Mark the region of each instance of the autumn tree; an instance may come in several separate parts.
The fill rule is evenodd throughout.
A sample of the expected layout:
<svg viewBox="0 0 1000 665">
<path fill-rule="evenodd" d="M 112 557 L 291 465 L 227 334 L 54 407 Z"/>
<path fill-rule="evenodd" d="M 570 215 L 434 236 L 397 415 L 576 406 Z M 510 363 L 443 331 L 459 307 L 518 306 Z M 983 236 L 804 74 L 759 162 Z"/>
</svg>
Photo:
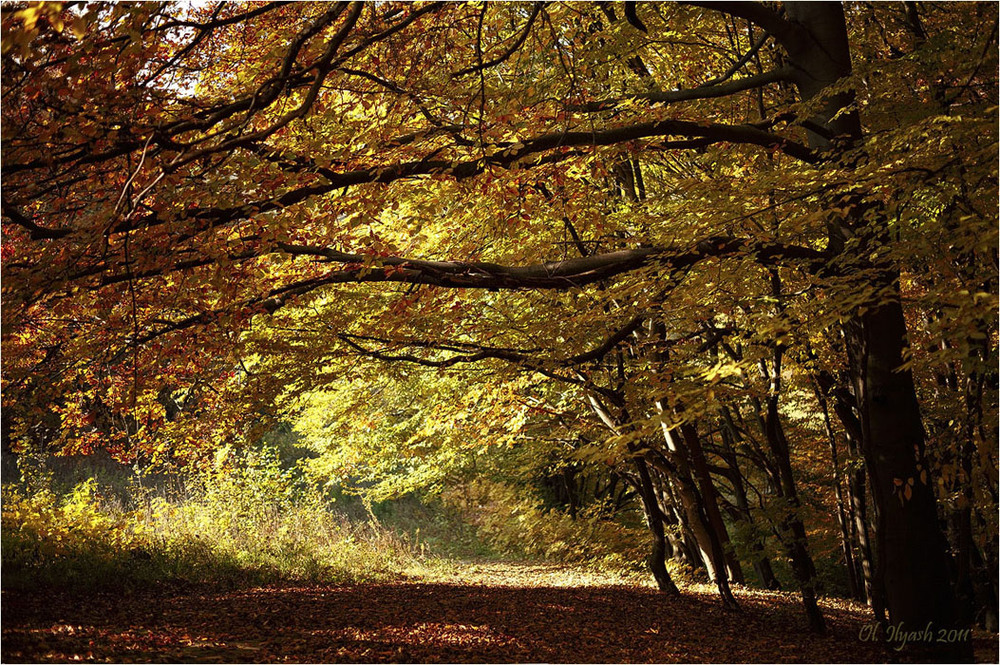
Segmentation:
<svg viewBox="0 0 1000 665">
<path fill-rule="evenodd" d="M 893 624 L 965 626 L 980 559 L 996 564 L 996 461 L 988 443 L 996 438 L 996 10 L 994 5 L 787 3 L 576 4 L 320 3 L 103 4 L 70 2 L 5 5 L 3 12 L 3 323 L 5 440 L 77 451 L 103 444 L 118 455 L 158 462 L 191 458 L 221 438 L 258 433 L 286 400 L 350 374 L 350 359 L 363 355 L 435 365 L 494 361 L 563 384 L 608 418 L 612 440 L 641 480 L 651 455 L 688 498 L 688 528 L 701 530 L 723 595 L 727 568 L 719 509 L 719 462 L 760 423 L 759 466 L 781 488 L 789 509 L 781 523 L 812 623 L 821 628 L 797 511 L 793 447 L 782 412 L 787 383 L 815 388 L 817 410 L 826 399 L 830 439 L 856 446 L 873 491 L 875 555 L 870 583 Z M 944 657 L 968 658 L 968 642 L 933 645 Z M 726 431 L 705 451 L 699 424 Z M 748 477 L 729 464 L 727 497 Z M 954 546 L 938 526 L 943 501 Z"/>
</svg>

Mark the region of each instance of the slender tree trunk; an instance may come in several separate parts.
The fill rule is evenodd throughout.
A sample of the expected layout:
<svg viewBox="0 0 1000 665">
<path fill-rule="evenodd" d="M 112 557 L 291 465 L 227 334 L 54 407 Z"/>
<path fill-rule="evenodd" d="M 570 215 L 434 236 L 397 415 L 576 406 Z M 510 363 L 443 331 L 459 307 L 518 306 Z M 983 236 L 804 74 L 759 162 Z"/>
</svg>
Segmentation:
<svg viewBox="0 0 1000 665">
<path fill-rule="evenodd" d="M 726 567 L 729 572 L 729 580 L 735 583 L 744 583 L 744 578 L 741 566 L 733 551 L 728 532 L 718 507 L 718 495 L 711 478 L 706 457 L 695 425 L 691 423 L 685 423 L 679 427 L 686 444 L 690 457 L 707 517 L 712 528 L 718 537 L 720 545 L 723 549 Z"/>
<path fill-rule="evenodd" d="M 684 525 L 693 537 L 697 558 L 708 573 L 709 579 L 715 582 L 717 578 L 717 571 L 725 569 L 717 566 L 717 562 L 712 555 L 712 550 L 710 530 L 703 517 L 703 512 L 700 499 L 697 495 L 693 480 L 685 463 L 677 459 L 677 449 L 669 451 L 676 454 L 671 455 L 675 467 L 670 475 L 674 489 L 680 501 Z"/>
<path fill-rule="evenodd" d="M 568 466 L 564 466 L 562 470 L 562 479 L 567 498 L 569 512 L 571 519 L 575 520 L 577 517 L 577 504 L 578 502 L 577 489 L 574 477 L 574 471 L 572 467 Z"/>
<path fill-rule="evenodd" d="M 688 518 L 688 525 L 694 534 L 700 548 L 711 579 L 715 582 L 725 606 L 733 608 L 739 607 L 729 587 L 726 558 L 720 535 L 710 516 L 711 508 L 708 504 L 716 499 L 710 478 L 699 484 L 696 459 L 701 451 L 696 432 L 692 442 L 682 434 L 683 426 L 671 429 L 665 421 L 660 424 L 667 450 L 657 458 L 654 454 L 650 459 L 664 463 L 664 471 L 670 473 L 671 479 L 677 481 L 676 487 Z M 662 322 L 650 320 L 647 325 L 653 343 L 665 340 L 666 331 Z M 657 366 L 666 361 L 666 355 L 657 347 L 649 355 L 650 360 Z M 670 407 L 661 400 L 656 400 L 654 406 L 659 414 L 665 413 Z M 720 516 L 718 522 L 724 531 Z M 707 477 L 707 464 L 704 469 Z M 719 509 L 715 503 L 716 514 Z M 699 493 L 699 485 L 703 491 Z"/>
<path fill-rule="evenodd" d="M 729 587 L 724 550 L 719 537 L 711 525 L 705 509 L 704 498 L 699 493 L 691 474 L 689 453 L 679 433 L 668 428 L 664 422 L 662 429 L 669 452 L 668 458 L 675 467 L 671 477 L 678 482 L 676 487 L 687 516 L 687 521 L 697 541 L 710 576 L 715 583 L 725 606 L 732 608 L 739 607 Z M 658 409 L 664 405 L 657 402 Z"/>
<path fill-rule="evenodd" d="M 691 565 L 691 557 L 687 550 L 687 546 L 683 539 L 682 526 L 678 519 L 671 497 L 666 492 L 663 486 L 666 482 L 654 467 L 649 470 L 652 478 L 660 508 L 661 517 L 663 521 L 665 533 L 669 547 L 667 556 L 676 562 L 682 564 Z"/>
<path fill-rule="evenodd" d="M 787 504 L 788 514 L 780 521 L 783 538 L 802 597 L 804 609 L 811 629 L 818 633 L 826 633 L 826 624 L 817 604 L 818 582 L 814 563 L 808 551 L 806 531 L 800 515 L 800 504 L 791 463 L 790 450 L 780 418 L 778 407 L 783 388 L 782 369 L 784 346 L 777 341 L 772 343 L 770 369 L 764 359 L 760 361 L 761 376 L 768 384 L 764 421 L 765 433 L 779 477 L 779 484 Z M 782 293 L 782 283 L 778 271 L 771 269 L 769 281 L 771 294 L 779 304 Z M 778 305 L 774 314 L 783 316 L 782 308 Z"/>
<path fill-rule="evenodd" d="M 864 590 L 869 604 L 872 608 L 877 620 L 881 622 L 885 621 L 885 610 L 884 591 L 881 579 L 877 577 L 876 564 L 873 557 L 867 501 L 867 475 L 863 464 L 855 464 L 848 478 L 848 489 L 854 521 L 854 529 L 858 544 Z M 850 456 L 855 459 L 862 459 L 861 446 L 862 432 L 860 419 L 855 415 L 856 401 L 846 388 L 838 387 L 831 392 L 834 397 L 834 410 L 843 426 Z"/>
<path fill-rule="evenodd" d="M 883 619 L 885 614 L 883 595 L 881 587 L 875 588 L 874 572 L 875 568 L 873 557 L 867 506 L 866 476 L 863 469 L 859 468 L 852 471 L 848 478 L 848 494 L 850 502 L 850 512 L 852 519 L 852 532 L 858 544 L 858 558 L 863 598 L 874 610 L 877 618 Z"/>
<path fill-rule="evenodd" d="M 667 475 L 663 473 L 657 473 L 661 481 L 661 492 L 666 498 L 666 502 L 661 504 L 670 508 L 669 516 L 665 517 L 665 522 L 670 526 L 676 525 L 678 532 L 675 549 L 682 556 L 677 560 L 681 563 L 685 563 L 693 569 L 704 568 L 704 563 L 696 540 L 689 526 L 679 497 Z"/>
<path fill-rule="evenodd" d="M 798 513 L 800 505 L 792 473 L 787 442 L 779 420 L 777 394 L 769 396 L 765 421 L 767 429 L 766 433 L 779 469 L 782 493 L 788 505 L 789 512 L 781 521 L 781 529 L 784 533 L 784 541 L 801 594 L 806 615 L 811 629 L 818 633 L 825 633 L 825 622 L 817 604 L 817 583 L 815 567 L 807 547 L 807 538 L 805 528 Z"/>
<path fill-rule="evenodd" d="M 647 563 L 660 591 L 673 595 L 679 595 L 679 591 L 666 569 L 665 560 L 668 550 L 664 529 L 664 520 L 646 462 L 636 456 L 633 460 L 639 479 L 639 493 L 649 530 L 653 536 L 651 550 Z"/>
<path fill-rule="evenodd" d="M 864 589 L 858 578 L 854 554 L 854 543 L 848 517 L 849 510 L 845 504 L 835 432 L 832 425 L 827 400 L 818 383 L 814 384 L 814 394 L 820 407 L 830 448 L 838 522 L 841 534 L 841 540 L 847 574 L 850 593 L 853 598 L 865 601 Z"/>
<path fill-rule="evenodd" d="M 722 429 L 721 434 L 723 445 L 725 462 L 733 472 L 732 479 L 737 509 L 740 515 L 740 520 L 744 522 L 753 558 L 753 566 L 758 579 L 763 587 L 769 590 L 778 590 L 782 587 L 774 574 L 770 560 L 765 553 L 764 545 L 754 523 L 742 476 L 736 455 L 733 449 L 733 438 L 738 435 L 731 428 L 731 417 L 724 416 L 722 420 Z"/>
<path fill-rule="evenodd" d="M 630 443 L 629 448 L 632 453 L 639 480 L 637 488 L 650 531 L 653 537 L 652 550 L 647 562 L 660 590 L 675 595 L 679 595 L 679 591 L 665 567 L 666 542 L 663 527 L 663 519 L 646 463 L 642 460 L 634 443 Z M 624 399 L 620 395 L 616 404 L 619 414 L 612 414 L 596 395 L 590 394 L 587 399 L 595 413 L 608 428 L 616 433 L 620 433 L 622 427 L 628 426 L 631 420 L 624 405 Z"/>
</svg>

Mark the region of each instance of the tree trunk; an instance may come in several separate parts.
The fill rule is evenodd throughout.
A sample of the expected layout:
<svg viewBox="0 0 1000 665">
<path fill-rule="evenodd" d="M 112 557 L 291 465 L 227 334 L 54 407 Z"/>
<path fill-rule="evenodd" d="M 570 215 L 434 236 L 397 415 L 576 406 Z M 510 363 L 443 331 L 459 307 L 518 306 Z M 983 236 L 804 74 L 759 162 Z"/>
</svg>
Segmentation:
<svg viewBox="0 0 1000 665">
<path fill-rule="evenodd" d="M 640 457 L 634 443 L 629 443 L 629 451 L 634 453 L 633 458 L 639 478 L 636 488 L 639 494 L 650 531 L 653 537 L 652 550 L 647 562 L 660 590 L 672 594 L 679 595 L 679 591 L 666 569 L 664 560 L 666 552 L 666 545 L 662 514 L 659 505 L 646 463 Z M 619 434 L 622 428 L 632 422 L 624 403 L 624 399 L 619 396 L 620 403 L 616 405 L 619 411 L 617 415 L 612 414 L 596 395 L 588 394 L 588 400 L 593 411 L 610 430 Z"/>
<path fill-rule="evenodd" d="M 815 567 L 807 547 L 807 538 L 805 528 L 798 513 L 800 507 L 791 467 L 787 441 L 778 417 L 778 393 L 769 396 L 765 421 L 767 429 L 766 434 L 779 469 L 782 494 L 787 502 L 789 512 L 781 521 L 780 527 L 784 535 L 785 544 L 802 597 L 804 609 L 811 629 L 818 633 L 825 633 L 826 629 L 825 622 L 817 604 L 817 584 Z"/>
<path fill-rule="evenodd" d="M 675 560 L 696 569 L 704 567 L 697 544 L 691 531 L 686 522 L 685 512 L 680 507 L 680 501 L 667 476 L 662 473 L 657 473 L 657 477 L 660 484 L 661 506 L 669 510 L 663 510 L 665 525 L 676 530 L 677 534 L 671 541 L 675 549 Z"/>
<path fill-rule="evenodd" d="M 733 448 L 733 439 L 737 439 L 740 435 L 732 426 L 732 417 L 724 413 L 722 418 L 721 437 L 723 442 L 724 458 L 733 474 L 732 479 L 737 508 L 740 514 L 740 520 L 744 522 L 748 534 L 749 546 L 753 555 L 753 566 L 758 579 L 763 587 L 769 590 L 780 590 L 781 586 L 774 573 L 769 559 L 765 553 L 763 540 L 758 533 L 752 517 L 751 511 L 737 457 Z"/>
<path fill-rule="evenodd" d="M 669 574 L 665 566 L 665 560 L 668 550 L 664 529 L 664 520 L 646 462 L 639 457 L 633 459 L 639 479 L 639 493 L 648 527 L 653 537 L 652 541 L 651 552 L 647 560 L 648 567 L 653 575 L 659 589 L 672 595 L 680 595 L 678 589 Z"/>
<path fill-rule="evenodd" d="M 663 470 L 672 480 L 677 481 L 676 487 L 687 516 L 687 522 L 695 536 L 711 579 L 715 582 L 725 606 L 735 609 L 738 605 L 729 586 L 725 551 L 718 525 L 725 533 L 725 527 L 718 513 L 718 505 L 713 504 L 719 521 L 713 525 L 710 503 L 715 501 L 715 495 L 696 433 L 690 423 L 686 423 L 679 428 L 670 428 L 667 423 L 661 421 L 661 429 L 667 450 L 658 456 L 652 454 L 650 459 L 663 464 Z M 653 342 L 665 341 L 666 329 L 662 322 L 650 320 L 646 324 Z M 666 361 L 666 354 L 655 348 L 649 355 L 650 361 L 657 366 Z M 663 414 L 671 407 L 659 399 L 654 402 L 657 413 Z M 706 479 L 699 478 L 697 469 L 699 453 L 703 463 Z M 682 434 L 685 427 L 689 428 L 687 437 Z M 693 441 L 689 435 L 694 432 Z"/>
<path fill-rule="evenodd" d="M 849 365 L 861 416 L 863 446 L 877 508 L 877 533 L 878 565 L 883 573 L 890 621 L 905 630 L 962 628 L 956 620 L 954 595 L 949 577 L 950 559 L 947 543 L 938 525 L 937 506 L 924 453 L 924 432 L 913 379 L 909 370 L 900 370 L 908 340 L 896 276 L 887 270 L 879 272 L 871 285 L 881 300 L 870 309 L 856 314 L 846 325 Z M 800 2 L 785 4 L 786 14 L 798 33 L 782 40 L 793 66 L 799 73 L 797 86 L 805 101 L 816 97 L 825 88 L 852 73 L 845 15 L 841 3 Z M 837 113 L 849 107 L 854 98 L 850 92 L 829 96 L 817 120 L 850 145 L 863 138 L 859 118 L 855 112 Z M 943 660 L 972 660 L 971 640 L 942 643 L 921 643 L 913 646 Z M 831 228 L 831 251 L 843 251 L 845 234 L 839 229 Z M 820 148 L 829 146 L 823 138 L 812 133 L 809 141 Z M 867 250 L 862 241 L 859 257 Z"/>
<path fill-rule="evenodd" d="M 728 532 L 718 507 L 718 495 L 711 478 L 706 457 L 695 425 L 691 423 L 686 423 L 680 426 L 680 430 L 688 450 L 708 521 L 718 538 L 719 543 L 723 550 L 730 581 L 742 584 L 744 580 L 743 572 L 738 559 L 733 551 Z"/>
<path fill-rule="evenodd" d="M 678 431 L 669 429 L 664 422 L 662 428 L 669 454 L 664 456 L 675 467 L 670 477 L 677 482 L 676 487 L 686 514 L 688 525 L 694 534 L 710 577 L 715 583 L 725 606 L 732 608 L 739 607 L 729 587 L 724 550 L 719 537 L 710 523 L 704 504 L 704 497 L 700 495 L 691 474 L 689 453 Z M 664 405 L 657 402 L 658 409 Z"/>
<path fill-rule="evenodd" d="M 562 479 L 567 498 L 569 512 L 571 519 L 575 520 L 577 517 L 577 505 L 578 501 L 577 490 L 574 477 L 574 469 L 568 465 L 563 467 L 562 472 Z"/>
<path fill-rule="evenodd" d="M 856 464 L 848 477 L 848 490 L 854 522 L 853 528 L 858 543 L 862 577 L 864 588 L 868 603 L 872 608 L 877 620 L 881 622 L 885 621 L 885 609 L 884 592 L 881 579 L 876 577 L 876 565 L 873 558 L 867 504 L 867 476 L 864 466 Z M 861 446 L 862 432 L 860 419 L 855 415 L 856 401 L 846 388 L 838 387 L 831 393 L 834 397 L 834 410 L 843 425 L 849 453 L 852 458 L 861 458 Z"/>
<path fill-rule="evenodd" d="M 827 400 L 817 380 L 814 386 L 814 393 L 821 411 L 830 449 L 838 522 L 841 534 L 841 540 L 847 574 L 850 593 L 852 597 L 862 601 L 866 600 L 864 589 L 858 577 L 858 569 L 856 565 L 854 554 L 854 544 L 849 518 L 850 509 L 845 503 L 841 478 L 841 473 L 835 432 L 832 425 Z"/>
<path fill-rule="evenodd" d="M 784 346 L 777 340 L 771 344 L 772 357 L 770 370 L 765 360 L 760 361 L 761 376 L 768 384 L 764 422 L 766 438 L 778 473 L 781 492 L 787 503 L 788 514 L 780 521 L 783 538 L 801 594 L 804 608 L 811 630 L 821 634 L 826 632 L 826 624 L 817 604 L 818 582 L 814 563 L 808 551 L 806 531 L 800 515 L 800 505 L 791 462 L 789 445 L 780 418 L 778 407 L 783 388 L 782 369 Z M 771 293 L 777 303 L 781 302 L 782 284 L 779 272 L 771 269 L 769 281 Z M 774 315 L 783 317 L 783 308 L 778 304 Z"/>
<path fill-rule="evenodd" d="M 883 304 L 851 321 L 847 330 L 852 373 L 861 409 L 864 453 L 878 510 L 876 536 L 879 570 L 883 578 L 890 623 L 923 630 L 929 624 L 934 631 L 965 628 L 959 621 L 950 576 L 951 561 L 946 540 L 938 524 L 937 507 L 927 461 L 924 456 L 924 434 L 912 376 L 908 370 L 901 370 L 905 345 L 905 324 L 901 307 L 897 301 Z M 963 661 L 971 659 L 971 640 L 913 645 L 938 659 Z"/>
</svg>

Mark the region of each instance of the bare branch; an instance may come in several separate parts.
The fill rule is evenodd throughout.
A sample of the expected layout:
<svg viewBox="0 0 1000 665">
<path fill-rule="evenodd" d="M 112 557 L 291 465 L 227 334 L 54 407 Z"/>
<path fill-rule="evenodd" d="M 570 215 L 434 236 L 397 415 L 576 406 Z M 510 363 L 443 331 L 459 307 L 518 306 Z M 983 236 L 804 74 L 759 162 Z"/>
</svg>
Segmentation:
<svg viewBox="0 0 1000 665">
<path fill-rule="evenodd" d="M 501 64 L 513 55 L 523 44 L 530 32 L 531 28 L 539 13 L 546 3 L 544 2 L 537 2 L 533 4 L 532 12 L 519 36 L 511 46 L 503 53 L 495 59 L 459 70 L 452 74 L 452 78 L 458 78 L 468 74 L 494 67 Z"/>
</svg>

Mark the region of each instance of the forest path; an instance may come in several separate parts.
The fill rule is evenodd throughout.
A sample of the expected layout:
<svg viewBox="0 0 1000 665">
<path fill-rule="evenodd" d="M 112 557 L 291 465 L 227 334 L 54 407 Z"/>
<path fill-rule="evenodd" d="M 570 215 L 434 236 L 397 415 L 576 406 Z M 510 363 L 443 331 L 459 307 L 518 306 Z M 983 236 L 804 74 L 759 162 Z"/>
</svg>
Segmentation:
<svg viewBox="0 0 1000 665">
<path fill-rule="evenodd" d="M 686 587 L 682 599 L 670 598 L 644 585 L 603 584 L 597 575 L 565 566 L 466 562 L 434 577 L 454 576 L 454 581 L 417 581 L 336 586 L 274 586 L 226 592 L 201 588 L 145 590 L 127 595 L 3 592 L 2 662 L 26 662 L 700 662 L 884 662 L 896 656 L 859 636 L 871 619 L 863 606 L 843 601 L 823 601 L 830 628 L 828 637 L 810 635 L 794 595 L 738 590 L 741 612 L 725 611 L 707 587 Z"/>
</svg>

